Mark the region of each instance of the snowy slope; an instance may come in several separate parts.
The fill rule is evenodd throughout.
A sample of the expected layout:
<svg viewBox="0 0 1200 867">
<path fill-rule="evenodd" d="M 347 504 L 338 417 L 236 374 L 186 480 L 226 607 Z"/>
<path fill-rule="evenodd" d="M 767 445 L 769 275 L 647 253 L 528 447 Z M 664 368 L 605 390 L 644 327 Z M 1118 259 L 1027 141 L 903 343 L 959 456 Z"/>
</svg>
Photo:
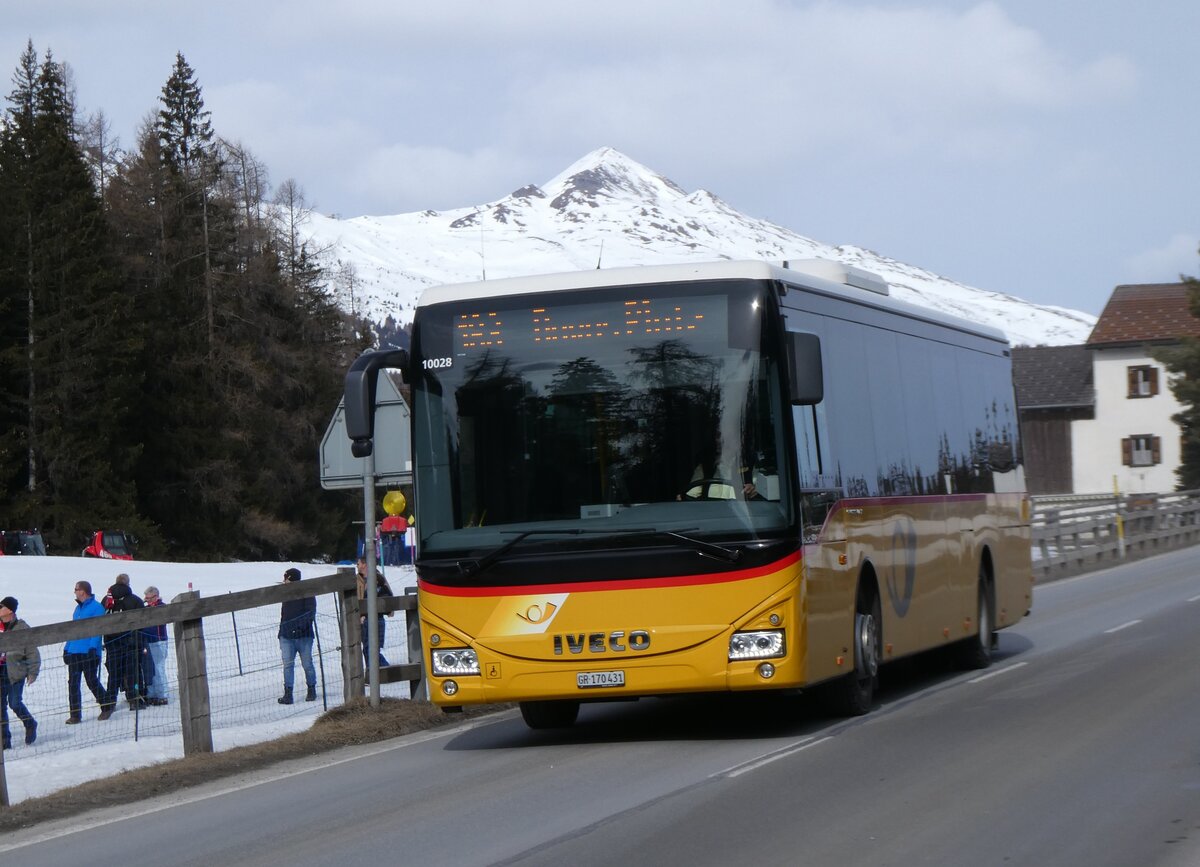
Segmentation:
<svg viewBox="0 0 1200 867">
<path fill-rule="evenodd" d="M 976 289 L 856 246 L 831 246 L 739 212 L 708 191 L 689 192 L 610 147 L 590 153 L 541 186 L 528 185 L 495 202 L 443 212 L 427 211 L 383 217 L 366 216 L 343 220 L 313 214 L 306 230 L 316 246 L 328 249 L 337 266 L 350 265 L 355 279 L 339 289 L 341 304 L 380 322 L 390 313 L 398 322 L 410 322 L 421 290 L 432 285 L 606 267 L 726 259 L 794 259 L 820 257 L 851 263 L 885 277 L 897 298 L 1002 329 L 1016 345 L 1060 345 L 1084 342 L 1096 321 L 1090 314 L 1057 307 L 1036 305 L 1002 293 Z"/>
</svg>

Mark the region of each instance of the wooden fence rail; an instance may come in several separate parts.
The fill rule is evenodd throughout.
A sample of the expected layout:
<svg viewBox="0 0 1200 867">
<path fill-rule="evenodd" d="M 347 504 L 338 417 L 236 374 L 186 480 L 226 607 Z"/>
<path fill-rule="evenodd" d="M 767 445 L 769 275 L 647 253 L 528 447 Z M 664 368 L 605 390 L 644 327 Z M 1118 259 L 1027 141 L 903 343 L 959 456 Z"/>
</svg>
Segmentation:
<svg viewBox="0 0 1200 867">
<path fill-rule="evenodd" d="M 1035 506 L 1032 518 L 1032 538 L 1035 576 L 1041 581 L 1070 576 L 1176 548 L 1200 543 L 1200 490 L 1159 494 L 1130 494 L 1119 497 L 1073 498 L 1062 502 L 1048 498 L 1034 498 Z"/>
</svg>

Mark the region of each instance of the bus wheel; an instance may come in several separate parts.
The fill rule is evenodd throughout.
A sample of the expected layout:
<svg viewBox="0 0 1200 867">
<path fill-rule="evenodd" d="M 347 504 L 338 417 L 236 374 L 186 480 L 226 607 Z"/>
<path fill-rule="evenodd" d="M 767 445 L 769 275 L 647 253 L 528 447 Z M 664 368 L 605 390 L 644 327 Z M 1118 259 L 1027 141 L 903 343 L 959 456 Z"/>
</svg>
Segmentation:
<svg viewBox="0 0 1200 867">
<path fill-rule="evenodd" d="M 560 700 L 558 701 L 524 701 L 519 703 L 522 716 L 527 726 L 532 729 L 543 729 L 566 728 L 572 726 L 576 720 L 580 709 L 580 702 L 571 700 Z"/>
<path fill-rule="evenodd" d="M 970 670 L 987 668 L 992 660 L 992 648 L 995 636 L 994 627 L 993 605 L 986 568 L 981 565 L 979 579 L 977 583 L 977 616 L 978 632 L 959 643 L 957 656 L 960 667 Z"/>
<path fill-rule="evenodd" d="M 855 614 L 853 643 L 855 670 L 834 683 L 833 701 L 837 711 L 846 716 L 860 716 L 869 712 L 873 703 L 875 687 L 877 683 L 882 644 L 881 635 L 881 612 L 878 594 L 872 589 L 860 590 Z"/>
</svg>

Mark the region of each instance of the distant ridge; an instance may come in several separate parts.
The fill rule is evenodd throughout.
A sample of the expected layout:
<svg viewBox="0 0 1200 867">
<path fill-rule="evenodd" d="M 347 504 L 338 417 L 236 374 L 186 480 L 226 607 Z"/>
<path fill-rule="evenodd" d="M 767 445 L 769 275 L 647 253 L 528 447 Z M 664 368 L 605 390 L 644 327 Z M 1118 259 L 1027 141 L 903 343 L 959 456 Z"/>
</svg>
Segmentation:
<svg viewBox="0 0 1200 867">
<path fill-rule="evenodd" d="M 590 152 L 544 184 L 525 184 L 499 201 L 442 212 L 429 210 L 399 215 L 341 220 L 313 214 L 306 229 L 318 248 L 328 248 L 338 266 L 350 265 L 355 276 L 353 291 L 344 290 L 340 302 L 380 323 L 389 315 L 399 322 L 409 322 L 422 289 L 435 285 L 506 277 L 596 268 L 603 248 L 602 266 L 607 267 L 725 259 L 783 260 L 817 257 L 835 259 L 874 272 L 889 282 L 894 297 L 1001 329 L 1015 345 L 1066 345 L 1086 342 L 1096 317 L 1066 308 L 1033 304 L 1008 294 L 971 287 L 853 245 L 833 246 L 739 212 L 706 189 L 690 192 L 611 147 Z"/>
</svg>

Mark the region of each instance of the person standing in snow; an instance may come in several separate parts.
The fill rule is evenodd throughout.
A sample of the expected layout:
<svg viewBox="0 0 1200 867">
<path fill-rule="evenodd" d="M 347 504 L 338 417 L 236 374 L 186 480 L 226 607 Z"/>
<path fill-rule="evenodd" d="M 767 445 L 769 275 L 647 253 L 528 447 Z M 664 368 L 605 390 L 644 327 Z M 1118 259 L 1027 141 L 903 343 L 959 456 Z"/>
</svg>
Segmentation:
<svg viewBox="0 0 1200 867">
<path fill-rule="evenodd" d="M 281 606 L 281 619 L 278 633 L 283 667 L 284 691 L 277 703 L 284 704 L 293 704 L 293 695 L 295 658 L 299 654 L 307 685 L 306 701 L 316 701 L 316 675 L 312 657 L 316 603 L 314 596 L 304 598 L 284 601 Z M 290 568 L 284 572 L 284 583 L 301 581 L 301 572 L 295 568 Z"/>
<path fill-rule="evenodd" d="M 360 602 L 361 646 L 364 662 L 365 670 L 369 671 L 370 664 L 368 635 L 369 627 L 366 611 L 367 584 L 366 580 L 367 564 L 365 559 L 360 558 L 357 562 L 356 574 L 357 584 L 357 596 Z M 378 624 L 379 666 L 384 667 L 389 664 L 382 650 L 385 642 L 386 624 L 384 615 L 380 614 L 377 618 Z M 377 597 L 391 597 L 393 593 L 388 582 L 380 571 L 376 568 L 376 575 Z"/>
<path fill-rule="evenodd" d="M 141 636 L 144 647 L 143 681 L 146 686 L 145 695 L 147 703 L 157 706 L 167 705 L 166 680 L 167 630 L 165 623 L 155 626 L 146 627 L 141 630 Z M 149 585 L 142 595 L 147 608 L 152 608 L 164 605 L 157 587 Z"/>
<path fill-rule="evenodd" d="M 113 610 L 115 602 L 112 591 L 112 587 L 110 587 L 108 592 L 102 600 L 102 604 L 105 610 L 109 611 Z M 132 586 L 130 576 L 126 573 L 119 573 L 114 580 L 114 587 L 119 584 L 128 587 Z"/>
<path fill-rule="evenodd" d="M 107 720 L 114 711 L 118 693 L 123 690 L 129 703 L 130 710 L 137 710 L 146 706 L 139 689 L 140 680 L 139 657 L 140 639 L 139 630 L 126 630 L 104 635 L 105 663 L 108 670 L 108 678 L 103 706 L 99 719 Z M 116 583 L 109 588 L 107 597 L 112 599 L 110 613 L 117 613 L 144 608 L 144 602 L 131 591 L 128 584 Z"/>
<path fill-rule="evenodd" d="M 102 637 L 98 634 L 91 637 L 71 640 L 65 644 L 63 658 L 68 671 L 69 714 L 66 724 L 77 724 L 81 722 L 82 703 L 81 694 L 81 679 L 86 682 L 97 703 L 103 709 L 105 702 L 105 691 L 100 682 L 98 674 L 101 661 Z M 72 619 L 77 620 L 102 616 L 106 613 L 102 604 L 94 597 L 90 581 L 77 581 L 74 590 L 76 605 Z"/>
<path fill-rule="evenodd" d="M 11 737 L 8 713 L 9 707 L 23 723 L 25 728 L 25 743 L 30 746 L 36 741 L 37 723 L 23 702 L 23 687 L 36 681 L 40 668 L 40 655 L 38 649 L 34 646 L 0 652 L 0 698 L 3 702 L 1 722 L 4 749 L 11 749 Z M 8 596 L 0 600 L 0 632 L 9 632 L 19 629 L 27 629 L 29 625 L 16 617 L 18 602 L 14 597 Z"/>
</svg>

